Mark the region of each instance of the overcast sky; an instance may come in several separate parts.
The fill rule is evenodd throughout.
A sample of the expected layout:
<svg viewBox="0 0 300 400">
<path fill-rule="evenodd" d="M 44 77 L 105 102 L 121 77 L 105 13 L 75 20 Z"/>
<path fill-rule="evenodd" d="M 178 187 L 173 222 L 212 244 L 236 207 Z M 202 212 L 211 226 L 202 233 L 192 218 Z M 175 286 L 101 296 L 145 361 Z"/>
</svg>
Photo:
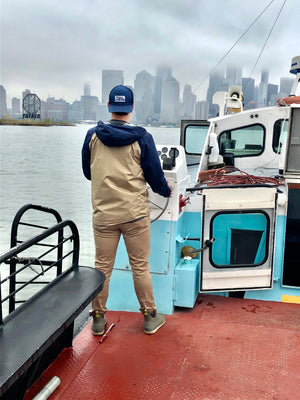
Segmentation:
<svg viewBox="0 0 300 400">
<path fill-rule="evenodd" d="M 171 66 L 173 75 L 180 83 L 182 91 L 184 84 L 190 84 L 194 90 L 245 31 L 260 13 L 271 3 L 270 7 L 240 41 L 222 63 L 221 69 L 233 64 L 243 67 L 243 75 L 248 76 L 256 61 L 282 5 L 283 9 L 252 77 L 258 79 L 262 69 L 267 68 L 270 72 L 270 82 L 278 84 L 281 76 L 294 77 L 288 72 L 292 57 L 300 55 L 300 0 L 202 0 L 1 0 L 1 76 L 0 83 L 6 88 L 8 100 L 13 97 L 21 97 L 21 93 L 26 87 L 43 99 L 52 96 L 72 102 L 75 98 L 80 99 L 85 81 L 91 85 L 91 94 L 101 98 L 101 74 L 103 69 L 120 69 L 124 71 L 125 84 L 133 85 L 136 74 L 144 69 L 154 75 L 158 64 L 167 64 Z M 199 101 L 204 97 L 207 86 L 207 81 L 196 91 Z"/>
</svg>

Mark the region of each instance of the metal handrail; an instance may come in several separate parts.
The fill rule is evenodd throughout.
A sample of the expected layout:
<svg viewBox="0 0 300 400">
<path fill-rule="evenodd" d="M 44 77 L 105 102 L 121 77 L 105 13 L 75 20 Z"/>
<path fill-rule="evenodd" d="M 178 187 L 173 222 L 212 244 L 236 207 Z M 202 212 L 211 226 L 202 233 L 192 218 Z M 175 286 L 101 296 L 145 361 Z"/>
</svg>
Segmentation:
<svg viewBox="0 0 300 400">
<path fill-rule="evenodd" d="M 18 210 L 14 218 L 11 229 L 11 241 L 10 246 L 12 248 L 23 242 L 17 239 L 18 229 L 20 225 L 29 226 L 42 229 L 46 229 L 49 228 L 36 224 L 32 224 L 21 221 L 21 219 L 25 213 L 29 210 L 34 210 L 41 211 L 45 213 L 52 214 L 55 218 L 57 223 L 62 221 L 60 214 L 54 209 L 38 205 L 32 204 L 26 204 Z M 10 263 L 10 274 L 11 278 L 9 284 L 9 293 L 15 292 L 17 283 L 14 276 L 16 269 L 17 261 L 11 258 Z M 14 296 L 11 296 L 9 300 L 9 310 L 10 314 L 15 308 L 16 301 Z M 62 262 L 58 261 L 56 265 L 57 269 L 57 275 L 60 275 L 62 271 Z M 57 247 L 57 260 L 60 260 L 62 255 L 62 245 Z M 59 231 L 58 236 L 58 243 L 61 243 L 63 238 L 63 233 Z M 40 243 L 39 246 L 43 246 L 52 247 L 52 245 L 48 246 L 44 244 Z"/>
<path fill-rule="evenodd" d="M 46 252 L 48 253 L 56 248 L 60 248 L 61 254 L 59 258 L 57 257 L 56 261 L 54 261 L 52 266 L 57 266 L 57 263 L 61 263 L 64 258 L 72 254 L 72 265 L 78 265 L 79 259 L 79 247 L 80 249 L 79 233 L 77 227 L 73 221 L 69 220 L 65 220 L 60 222 L 53 226 L 47 229 L 43 232 L 20 244 L 14 247 L 4 254 L 0 255 L 0 264 L 10 262 L 18 263 L 18 259 L 17 255 L 22 252 L 37 244 L 41 241 L 50 236 L 58 232 L 60 237 L 63 239 L 59 242 L 57 246 Z M 10 290 L 9 295 L 3 299 L 1 293 L 1 284 L 5 282 L 10 279 L 11 275 L 4 279 L 0 284 L 0 300 L 1 304 L 0 311 L 0 324 L 3 325 L 2 310 L 2 306 L 3 302 L 15 296 L 16 290 Z M 62 247 L 63 243 L 68 240 L 73 241 L 73 249 L 67 254 L 63 256 Z M 71 235 L 67 238 L 63 238 L 63 229 L 68 226 L 71 230 Z M 27 281 L 24 285 L 17 289 L 18 292 L 30 283 Z M 32 261 L 37 260 L 41 258 L 41 257 L 32 257 Z M 27 267 L 34 262 L 29 262 Z M 15 270 L 13 273 L 15 278 Z M 9 309 L 9 313 L 13 312 Z M 51 266 L 46 269 L 49 270 Z M 37 275 L 34 279 L 37 279 Z"/>
<path fill-rule="evenodd" d="M 73 221 L 69 220 L 65 220 L 49 228 L 43 232 L 26 241 L 25 241 L 11 249 L 7 252 L 1 255 L 0 256 L 0 264 L 13 257 L 32 246 L 32 245 L 36 244 L 41 241 L 55 233 L 61 231 L 64 227 L 69 226 L 71 229 L 73 235 L 72 236 L 77 244 L 79 253 L 79 235 L 77 227 Z"/>
<path fill-rule="evenodd" d="M 61 222 L 62 220 L 61 216 L 60 215 L 56 210 L 46 207 L 38 205 L 31 204 L 27 204 L 25 205 L 19 209 L 15 216 L 12 224 L 11 233 L 11 244 L 10 242 L 11 248 L 12 248 L 17 245 L 17 234 L 19 225 L 24 225 L 41 228 L 47 229 L 47 227 L 42 226 L 34 224 L 28 224 L 20 221 L 25 212 L 29 210 L 30 209 L 32 209 L 52 214 L 56 219 L 57 223 Z"/>
</svg>

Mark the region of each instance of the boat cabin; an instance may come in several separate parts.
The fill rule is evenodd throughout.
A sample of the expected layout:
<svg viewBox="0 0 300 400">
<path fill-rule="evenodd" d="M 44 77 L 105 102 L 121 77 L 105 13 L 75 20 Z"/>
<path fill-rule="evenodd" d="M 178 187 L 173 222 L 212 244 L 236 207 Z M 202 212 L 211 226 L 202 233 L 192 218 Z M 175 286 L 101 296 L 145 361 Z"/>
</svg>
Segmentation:
<svg viewBox="0 0 300 400">
<path fill-rule="evenodd" d="M 199 293 L 209 293 L 232 297 L 292 302 L 300 303 L 300 266 L 298 252 L 300 239 L 300 104 L 248 110 L 219 116 L 208 121 L 185 120 L 181 123 L 180 146 L 170 144 L 156 146 L 168 183 L 173 189 L 172 198 L 165 199 L 149 190 L 148 194 L 152 221 L 150 267 L 158 310 L 166 314 L 171 314 L 175 306 L 184 307 L 193 307 Z M 130 267 L 124 243 L 120 242 L 111 281 L 108 308 L 115 310 L 137 311 L 138 307 L 134 292 Z"/>
</svg>

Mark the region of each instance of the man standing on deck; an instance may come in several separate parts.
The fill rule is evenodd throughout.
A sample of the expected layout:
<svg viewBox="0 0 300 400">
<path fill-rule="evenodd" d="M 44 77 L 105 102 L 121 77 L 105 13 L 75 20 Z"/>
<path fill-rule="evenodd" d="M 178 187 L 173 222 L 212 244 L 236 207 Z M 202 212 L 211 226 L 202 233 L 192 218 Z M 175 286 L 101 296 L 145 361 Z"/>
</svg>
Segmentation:
<svg viewBox="0 0 300 400">
<path fill-rule="evenodd" d="M 121 233 L 124 239 L 132 271 L 135 291 L 140 304 L 140 310 L 144 316 L 144 333 L 153 335 L 165 322 L 165 317 L 157 311 L 153 294 L 152 282 L 148 261 L 150 254 L 150 214 L 147 197 L 146 182 L 150 185 L 153 191 L 165 197 L 170 197 L 171 191 L 165 179 L 157 153 L 153 138 L 144 128 L 132 125 L 129 122 L 134 103 L 134 97 L 131 89 L 120 84 L 112 89 L 109 96 L 108 108 L 112 119 L 106 123 L 99 121 L 97 126 L 88 131 L 82 149 L 82 166 L 85 177 L 91 181 L 91 185 L 93 213 L 93 229 L 96 252 L 95 257 L 95 267 L 103 272 L 106 277 L 103 289 L 93 301 L 90 314 L 93 318 L 92 331 L 94 335 L 103 335 L 106 323 L 105 314 L 107 310 L 106 306 L 109 290 L 109 283 L 115 259 L 118 244 Z"/>
</svg>

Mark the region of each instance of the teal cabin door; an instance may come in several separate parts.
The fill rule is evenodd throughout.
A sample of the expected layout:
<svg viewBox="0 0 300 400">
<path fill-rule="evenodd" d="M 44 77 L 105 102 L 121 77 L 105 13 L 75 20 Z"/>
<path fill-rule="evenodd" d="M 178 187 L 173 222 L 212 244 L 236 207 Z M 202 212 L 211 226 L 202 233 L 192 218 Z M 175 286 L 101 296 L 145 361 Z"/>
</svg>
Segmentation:
<svg viewBox="0 0 300 400">
<path fill-rule="evenodd" d="M 250 187 L 246 188 L 216 188 L 203 190 L 203 213 L 204 217 L 202 241 L 203 247 L 207 243 L 213 242 L 202 254 L 201 280 L 200 291 L 205 292 L 224 290 L 228 291 L 272 288 L 273 255 L 274 249 L 274 232 L 276 208 L 276 188 Z"/>
</svg>

